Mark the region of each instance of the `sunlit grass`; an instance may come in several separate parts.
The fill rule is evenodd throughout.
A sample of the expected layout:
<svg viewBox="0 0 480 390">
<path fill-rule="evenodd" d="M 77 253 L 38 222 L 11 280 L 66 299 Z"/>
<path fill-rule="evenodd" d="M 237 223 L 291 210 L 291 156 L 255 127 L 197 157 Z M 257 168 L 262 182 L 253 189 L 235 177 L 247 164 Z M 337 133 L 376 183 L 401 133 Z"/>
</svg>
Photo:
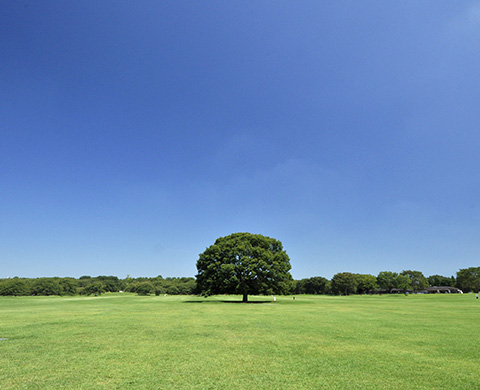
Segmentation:
<svg viewBox="0 0 480 390">
<path fill-rule="evenodd" d="M 220 296 L 208 298 L 170 296 L 146 297 L 124 294 L 112 294 L 99 297 L 0 297 L 0 338 L 8 338 L 0 342 L 0 388 L 5 389 L 271 389 L 448 389 L 480 389 L 480 364 L 478 354 L 480 343 L 480 303 L 471 295 L 314 297 L 310 296 L 278 297 L 276 303 L 269 297 L 251 297 L 251 301 L 264 301 L 256 304 L 233 303 L 242 298 Z"/>
</svg>

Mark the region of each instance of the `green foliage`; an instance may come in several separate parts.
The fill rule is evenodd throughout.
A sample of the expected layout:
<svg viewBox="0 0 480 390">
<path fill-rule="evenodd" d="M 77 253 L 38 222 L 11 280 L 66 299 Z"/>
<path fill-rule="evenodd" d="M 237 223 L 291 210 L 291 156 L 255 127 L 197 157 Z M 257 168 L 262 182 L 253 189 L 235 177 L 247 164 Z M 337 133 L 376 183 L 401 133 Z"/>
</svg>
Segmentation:
<svg viewBox="0 0 480 390">
<path fill-rule="evenodd" d="M 171 295 L 189 295 L 195 293 L 196 285 L 195 279 L 190 277 L 168 277 L 156 283 L 164 293 Z"/>
<path fill-rule="evenodd" d="M 154 293 L 155 289 L 152 283 L 148 282 L 141 282 L 136 285 L 135 292 L 139 295 L 149 295 L 153 293 Z"/>
<path fill-rule="evenodd" d="M 335 294 L 346 295 L 353 294 L 357 293 L 358 281 L 355 274 L 347 272 L 343 272 L 335 274 L 331 281 L 332 285 L 332 292 Z"/>
<path fill-rule="evenodd" d="M 411 282 L 410 278 L 406 275 L 388 271 L 383 271 L 378 274 L 377 279 L 378 287 L 385 290 L 390 291 L 393 289 L 401 290 L 402 291 L 406 291 L 411 289 Z"/>
<path fill-rule="evenodd" d="M 62 294 L 65 295 L 74 295 L 77 293 L 78 281 L 73 278 L 58 278 L 58 282 L 62 289 Z"/>
<path fill-rule="evenodd" d="M 205 296 L 216 294 L 243 294 L 243 300 L 247 301 L 247 295 L 266 294 L 281 294 L 289 292 L 292 287 L 292 278 L 289 272 L 291 268 L 289 257 L 283 249 L 281 242 L 272 238 L 257 234 L 245 233 L 235 233 L 228 236 L 219 238 L 201 254 L 197 263 L 197 287 L 199 292 Z"/>
<path fill-rule="evenodd" d="M 140 283 L 149 282 L 153 287 L 152 293 L 156 295 L 170 294 L 168 295 L 191 295 L 195 293 L 196 287 L 195 279 L 191 277 L 170 277 L 164 278 L 160 277 L 148 278 L 128 278 L 124 281 L 126 285 L 123 291 L 130 292 L 138 292 L 137 289 Z"/>
<path fill-rule="evenodd" d="M 457 272 L 457 287 L 464 292 L 480 292 L 480 267 L 469 267 L 471 268 L 461 269 Z"/>
<path fill-rule="evenodd" d="M 114 276 L 99 276 L 93 279 L 97 280 L 95 281 L 99 281 L 103 284 L 105 291 L 106 292 L 117 292 L 121 290 L 122 290 L 123 284 L 119 279 L 118 277 Z"/>
<path fill-rule="evenodd" d="M 378 288 L 375 276 L 367 274 L 359 274 L 347 272 L 343 272 L 335 274 L 332 280 L 330 285 L 326 284 L 325 287 L 327 293 L 331 292 L 338 295 L 363 294 L 375 291 Z"/>
<path fill-rule="evenodd" d="M 25 280 L 17 278 L 7 279 L 0 280 L 0 295 L 5 296 L 18 296 L 29 295 L 30 291 L 29 284 Z"/>
<path fill-rule="evenodd" d="M 431 286 L 456 286 L 456 281 L 455 277 L 448 277 L 440 275 L 432 275 L 427 278 L 430 287 Z"/>
<path fill-rule="evenodd" d="M 99 282 L 102 286 L 103 292 L 119 292 L 125 288 L 126 282 L 122 280 L 115 276 L 107 276 L 101 275 L 96 277 L 86 276 L 81 276 L 77 282 L 78 286 L 78 292 L 82 294 L 85 289 L 88 291 L 93 291 L 96 289 L 90 286 L 95 283 L 98 287 Z"/>
<path fill-rule="evenodd" d="M 389 291 L 405 291 L 409 290 L 418 291 L 428 286 L 455 286 L 466 292 L 480 290 L 480 267 L 463 268 L 458 272 L 459 280 L 454 277 L 447 277 L 439 275 L 433 275 L 425 278 L 421 271 L 404 270 L 400 274 L 388 271 L 380 272 L 377 277 L 366 274 L 342 273 L 336 274 L 331 281 L 319 276 L 293 281 L 289 273 L 287 277 L 280 282 L 281 289 L 266 288 L 261 291 L 258 287 L 255 293 L 264 294 L 279 294 L 291 292 L 297 294 L 363 294 L 375 291 L 379 289 Z M 77 279 L 71 277 L 31 278 L 16 278 L 0 279 L 0 296 L 56 295 L 63 296 L 82 294 L 98 295 L 104 292 L 114 292 L 123 291 L 136 293 L 140 283 L 148 282 L 154 289 L 148 289 L 148 294 L 165 295 L 183 295 L 202 294 L 206 296 L 210 295 L 197 286 L 196 278 L 188 277 L 141 277 L 133 278 L 129 276 L 122 280 L 115 276 L 101 276 L 94 277 L 85 275 Z M 240 255 L 236 264 L 232 264 L 216 265 L 225 279 L 216 281 L 220 284 L 225 281 L 223 289 L 214 291 L 227 291 L 227 287 L 234 283 L 236 275 L 234 271 L 239 264 Z M 261 259 L 248 259 L 249 265 L 246 272 L 250 272 L 257 265 L 262 265 Z M 260 275 L 268 269 L 264 267 L 253 271 Z M 238 247 L 245 251 L 245 242 Z M 241 235 L 250 233 L 236 233 Z M 229 243 L 230 247 L 237 249 Z M 142 290 L 139 294 L 145 294 Z M 262 278 L 257 276 L 258 281 Z"/>
<path fill-rule="evenodd" d="M 31 287 L 31 295 L 42 295 L 46 296 L 53 295 L 59 295 L 59 296 L 63 295 L 63 289 L 58 280 L 53 279 L 49 278 L 37 278 L 33 283 Z"/>
<path fill-rule="evenodd" d="M 355 275 L 357 282 L 357 293 L 360 294 L 365 294 L 371 292 L 372 292 L 378 289 L 377 280 L 378 279 L 374 276 L 369 274 L 357 274 Z"/>
<path fill-rule="evenodd" d="M 94 281 L 96 282 L 91 283 L 81 290 L 80 293 L 83 295 L 94 295 L 96 296 L 101 294 L 105 292 L 105 289 L 102 283 L 98 281 Z"/>
<path fill-rule="evenodd" d="M 329 294 L 331 291 L 331 284 L 329 280 L 323 277 L 318 276 L 316 277 L 307 278 L 299 280 L 296 280 L 294 284 L 294 294 Z"/>
<path fill-rule="evenodd" d="M 96 281 L 89 276 L 83 276 L 79 278 L 78 283 L 78 287 L 82 288 L 86 287 Z"/>
<path fill-rule="evenodd" d="M 397 273 L 389 271 L 383 271 L 378 274 L 377 279 L 377 283 L 380 289 L 386 290 L 390 291 L 391 289 L 396 288 L 397 282 L 396 284 L 396 279 L 398 275 Z"/>
<path fill-rule="evenodd" d="M 415 292 L 419 291 L 428 287 L 429 285 L 427 278 L 424 276 L 422 272 L 418 271 L 408 270 L 405 270 L 400 274 L 408 277 L 410 281 L 410 289 L 411 289 Z"/>
</svg>

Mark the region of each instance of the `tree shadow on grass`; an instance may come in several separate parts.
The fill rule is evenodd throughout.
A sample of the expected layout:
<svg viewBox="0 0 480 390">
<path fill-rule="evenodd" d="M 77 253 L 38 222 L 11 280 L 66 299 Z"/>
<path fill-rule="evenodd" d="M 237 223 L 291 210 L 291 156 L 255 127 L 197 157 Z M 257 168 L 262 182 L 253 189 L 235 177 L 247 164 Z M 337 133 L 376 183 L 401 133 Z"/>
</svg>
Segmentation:
<svg viewBox="0 0 480 390">
<path fill-rule="evenodd" d="M 185 303 L 211 303 L 209 304 L 216 303 L 226 303 L 245 304 L 259 304 L 272 303 L 272 301 L 252 301 L 244 302 L 240 300 L 206 300 L 202 301 L 198 300 L 189 300 L 187 301 L 182 301 Z"/>
</svg>

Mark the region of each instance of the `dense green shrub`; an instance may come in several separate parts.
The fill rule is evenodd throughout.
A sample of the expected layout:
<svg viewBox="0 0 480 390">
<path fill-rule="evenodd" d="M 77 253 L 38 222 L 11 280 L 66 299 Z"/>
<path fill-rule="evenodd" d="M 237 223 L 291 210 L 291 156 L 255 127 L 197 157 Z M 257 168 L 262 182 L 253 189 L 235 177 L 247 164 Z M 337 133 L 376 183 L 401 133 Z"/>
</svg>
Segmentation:
<svg viewBox="0 0 480 390">
<path fill-rule="evenodd" d="M 140 282 L 136 287 L 136 293 L 139 295 L 149 295 L 153 293 L 154 293 L 155 290 L 153 284 L 150 282 Z"/>
<path fill-rule="evenodd" d="M 15 296 L 30 295 L 30 287 L 27 281 L 23 279 L 17 278 L 11 279 L 4 279 L 0 281 L 0 295 L 7 296 Z"/>
<path fill-rule="evenodd" d="M 99 295 L 105 292 L 105 289 L 102 283 L 98 281 L 95 281 L 84 288 L 79 292 L 83 295 Z"/>
<path fill-rule="evenodd" d="M 45 296 L 54 295 L 63 295 L 63 289 L 59 282 L 56 280 L 48 278 L 39 278 L 34 281 L 31 287 L 30 291 L 31 295 L 41 295 Z"/>
</svg>

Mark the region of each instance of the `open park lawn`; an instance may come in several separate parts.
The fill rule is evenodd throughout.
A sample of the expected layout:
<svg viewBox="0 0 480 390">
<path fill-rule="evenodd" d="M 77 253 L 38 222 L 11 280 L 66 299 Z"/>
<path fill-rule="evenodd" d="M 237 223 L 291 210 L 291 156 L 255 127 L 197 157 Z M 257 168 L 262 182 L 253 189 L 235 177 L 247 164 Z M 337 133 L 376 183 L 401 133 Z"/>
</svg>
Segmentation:
<svg viewBox="0 0 480 390">
<path fill-rule="evenodd" d="M 276 303 L 271 297 L 248 297 L 253 303 L 236 303 L 241 296 L 215 296 L 207 299 L 189 296 L 139 296 L 128 294 L 107 294 L 97 297 L 0 297 L 0 389 L 323 389 L 480 389 L 480 301 L 472 294 L 457 295 L 363 296 L 338 297 L 318 296 L 277 297 Z"/>
</svg>

